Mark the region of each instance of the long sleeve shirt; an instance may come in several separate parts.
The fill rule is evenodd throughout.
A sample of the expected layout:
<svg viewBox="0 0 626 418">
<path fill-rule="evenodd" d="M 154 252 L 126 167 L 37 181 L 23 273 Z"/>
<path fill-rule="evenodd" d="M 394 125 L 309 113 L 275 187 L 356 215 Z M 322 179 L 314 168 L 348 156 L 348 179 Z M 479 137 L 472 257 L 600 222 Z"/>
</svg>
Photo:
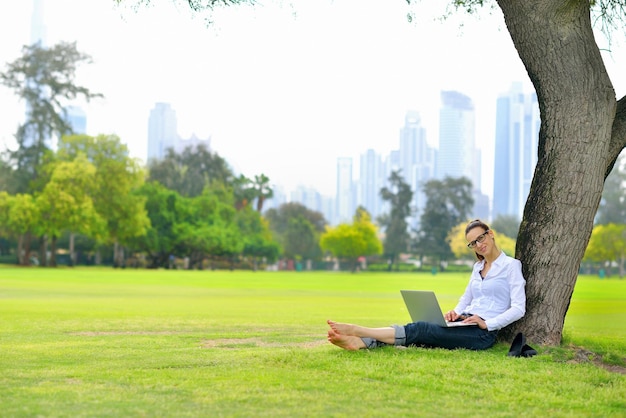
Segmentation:
<svg viewBox="0 0 626 418">
<path fill-rule="evenodd" d="M 481 277 L 480 273 L 485 263 L 484 259 L 475 263 L 470 279 L 465 291 L 454 310 L 457 314 L 468 313 L 478 315 L 484 319 L 489 331 L 498 330 L 516 321 L 524 316 L 526 304 L 525 286 L 526 282 L 523 276 L 521 262 L 501 252 L 500 256 L 494 261 L 485 278 Z"/>
</svg>

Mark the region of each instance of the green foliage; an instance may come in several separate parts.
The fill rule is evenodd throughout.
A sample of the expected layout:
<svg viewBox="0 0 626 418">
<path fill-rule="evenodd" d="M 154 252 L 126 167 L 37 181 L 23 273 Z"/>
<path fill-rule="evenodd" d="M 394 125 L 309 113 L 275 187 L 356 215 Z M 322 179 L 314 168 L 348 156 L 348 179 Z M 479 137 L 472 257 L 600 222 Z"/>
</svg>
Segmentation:
<svg viewBox="0 0 626 418">
<path fill-rule="evenodd" d="M 98 238 L 104 234 L 104 221 L 96 211 L 93 202 L 93 188 L 96 171 L 95 166 L 87 161 L 85 156 L 81 154 L 74 160 L 70 162 L 61 161 L 53 165 L 51 178 L 42 191 L 36 198 L 36 202 L 39 213 L 39 225 L 37 225 L 37 232 L 50 238 L 52 242 L 51 255 L 51 265 L 56 266 L 56 248 L 55 244 L 58 237 L 66 230 L 83 233 L 88 236 Z"/>
<path fill-rule="evenodd" d="M 499 215 L 491 222 L 490 227 L 492 229 L 498 231 L 499 234 L 502 234 L 515 240 L 519 231 L 520 221 L 516 216 L 512 215 Z"/>
<path fill-rule="evenodd" d="M 34 184 L 38 179 L 45 154 L 50 151 L 46 142 L 54 136 L 60 136 L 71 133 L 71 127 L 67 121 L 65 107 L 70 101 L 83 97 L 86 101 L 103 95 L 92 92 L 87 88 L 75 84 L 75 73 L 80 64 L 91 62 L 91 57 L 76 50 L 76 43 L 62 42 L 49 48 L 36 44 L 23 47 L 21 57 L 7 64 L 6 70 L 0 74 L 0 83 L 14 92 L 27 106 L 26 120 L 18 128 L 16 135 L 19 148 L 11 154 L 11 159 L 16 167 L 13 177 L 15 191 L 23 193 L 33 190 Z M 40 182 L 39 190 L 43 187 Z"/>
<path fill-rule="evenodd" d="M 626 260 L 626 224 L 612 224 L 598 225 L 594 228 L 584 256 L 584 261 L 606 262 L 610 263 L 617 262 L 619 270 L 620 277 L 624 276 L 626 272 L 625 266 Z"/>
<path fill-rule="evenodd" d="M 320 245 L 323 251 L 329 251 L 334 257 L 347 260 L 352 263 L 352 271 L 356 270 L 358 257 L 382 254 L 383 248 L 378 236 L 377 227 L 371 222 L 371 218 L 369 214 L 364 208 L 358 208 L 352 224 L 340 224 L 333 228 L 327 228 L 327 231 L 320 237 Z"/>
<path fill-rule="evenodd" d="M 321 233 L 325 231 L 326 221 L 321 213 L 313 211 L 298 203 L 291 202 L 282 205 L 277 209 L 271 208 L 265 213 L 265 217 L 268 221 L 272 232 L 275 238 L 280 244 L 283 250 L 285 257 L 292 259 L 300 258 L 309 259 L 319 259 L 322 254 L 319 244 L 319 238 Z"/>
<path fill-rule="evenodd" d="M 430 180 L 424 184 L 423 191 L 427 200 L 424 210 L 420 218 L 420 229 L 415 246 L 418 253 L 422 255 L 427 255 L 442 261 L 449 259 L 453 254 L 446 239 L 451 230 L 460 223 L 466 221 L 473 207 L 474 203 L 471 193 L 472 187 L 471 181 L 464 177 L 456 178 L 447 177 L 442 180 Z"/>
<path fill-rule="evenodd" d="M 147 254 L 149 261 L 149 267 L 155 268 L 168 265 L 169 255 L 177 252 L 176 246 L 177 238 L 174 228 L 178 221 L 180 212 L 186 211 L 185 205 L 187 201 L 174 191 L 168 189 L 159 183 L 151 181 L 146 183 L 136 190 L 135 194 L 143 198 L 145 202 L 145 208 L 150 224 L 143 235 L 133 238 L 130 243 L 132 247 Z"/>
<path fill-rule="evenodd" d="M 160 160 L 151 160 L 148 165 L 149 181 L 156 181 L 185 197 L 193 197 L 201 195 L 204 189 L 214 183 L 229 185 L 233 184 L 234 176 L 231 169 L 223 158 L 207 149 L 203 143 L 195 147 L 187 147 L 180 154 L 169 148 L 165 157 Z"/>
<path fill-rule="evenodd" d="M 263 207 L 265 200 L 273 198 L 273 191 L 269 183 L 270 180 L 265 174 L 255 175 L 253 186 L 255 193 L 256 202 L 257 200 L 256 208 L 258 212 L 262 212 Z"/>
<path fill-rule="evenodd" d="M 127 146 L 122 144 L 119 137 L 115 135 L 100 135 L 96 137 L 92 137 L 85 135 L 63 137 L 59 144 L 58 159 L 71 161 L 83 153 L 95 167 L 93 194 L 94 206 L 98 214 L 106 223 L 105 233 L 101 240 L 108 244 L 118 243 L 126 244 L 133 238 L 144 234 L 149 222 L 144 206 L 145 200 L 132 192 L 137 189 L 144 183 L 144 172 L 137 160 L 130 157 Z"/>
<path fill-rule="evenodd" d="M 622 153 L 618 158 L 611 171 L 605 181 L 602 195 L 602 199 L 599 206 L 596 219 L 596 224 L 618 224 L 626 222 L 626 153 Z"/>
<path fill-rule="evenodd" d="M 270 230 L 268 221 L 263 218 L 258 211 L 253 211 L 248 207 L 236 212 L 236 221 L 243 238 L 244 246 L 242 254 L 247 257 L 252 257 L 256 266 L 259 258 L 264 259 L 269 263 L 273 263 L 277 260 L 281 250 L 277 242 L 274 241 Z"/>
<path fill-rule="evenodd" d="M 379 218 L 379 222 L 384 229 L 384 252 L 388 256 L 392 263 L 396 262 L 399 254 L 408 252 L 409 242 L 409 238 L 408 225 L 406 220 L 411 214 L 411 209 L 410 204 L 413 197 L 413 193 L 398 171 L 393 171 L 389 178 L 390 187 L 382 187 L 380 192 L 381 198 L 389 203 L 391 207 L 390 213 L 386 216 Z"/>
</svg>

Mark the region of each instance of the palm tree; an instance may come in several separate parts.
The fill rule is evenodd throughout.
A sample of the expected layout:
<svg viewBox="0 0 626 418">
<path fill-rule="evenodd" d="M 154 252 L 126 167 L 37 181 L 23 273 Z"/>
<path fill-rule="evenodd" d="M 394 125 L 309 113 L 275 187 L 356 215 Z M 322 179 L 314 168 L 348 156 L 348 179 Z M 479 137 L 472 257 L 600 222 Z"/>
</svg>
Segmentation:
<svg viewBox="0 0 626 418">
<path fill-rule="evenodd" d="M 256 192 L 257 204 L 257 211 L 260 213 L 262 210 L 265 200 L 273 197 L 273 191 L 269 183 L 269 179 L 265 174 L 255 175 L 254 185 L 253 183 Z"/>
</svg>

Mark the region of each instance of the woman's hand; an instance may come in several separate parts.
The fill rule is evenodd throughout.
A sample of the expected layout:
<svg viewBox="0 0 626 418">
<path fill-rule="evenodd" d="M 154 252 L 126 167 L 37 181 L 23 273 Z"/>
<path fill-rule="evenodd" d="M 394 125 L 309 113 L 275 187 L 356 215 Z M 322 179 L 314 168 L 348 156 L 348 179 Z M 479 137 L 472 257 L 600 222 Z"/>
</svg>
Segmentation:
<svg viewBox="0 0 626 418">
<path fill-rule="evenodd" d="M 487 329 L 487 327 L 486 323 L 480 316 L 476 315 L 472 315 L 472 316 L 467 318 L 462 321 L 465 323 L 473 323 L 477 324 L 478 327 L 482 329 Z"/>
<path fill-rule="evenodd" d="M 447 321 L 451 322 L 456 321 L 459 317 L 460 315 L 458 314 L 453 310 L 450 311 L 444 314 L 444 319 Z"/>
</svg>

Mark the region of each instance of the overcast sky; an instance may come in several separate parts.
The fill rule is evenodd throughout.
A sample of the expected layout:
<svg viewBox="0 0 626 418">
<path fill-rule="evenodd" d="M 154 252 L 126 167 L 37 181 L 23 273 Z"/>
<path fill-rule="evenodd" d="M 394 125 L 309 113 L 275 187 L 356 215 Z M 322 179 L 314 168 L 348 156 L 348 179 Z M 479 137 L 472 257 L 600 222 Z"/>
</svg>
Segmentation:
<svg viewBox="0 0 626 418">
<path fill-rule="evenodd" d="M 443 1 L 423 1 L 409 10 L 405 0 L 269 0 L 256 7 L 233 7 L 213 14 L 213 24 L 208 27 L 202 16 L 193 15 L 184 1 L 152 0 L 153 5 L 138 8 L 116 7 L 114 0 L 43 0 L 47 45 L 63 41 L 77 41 L 78 49 L 91 55 L 95 63 L 81 68 L 77 82 L 106 97 L 89 104 L 79 103 L 87 112 L 87 134 L 117 133 L 128 146 L 133 156 L 146 160 L 148 115 L 156 102 L 169 102 L 176 111 L 181 136 L 212 137 L 212 148 L 240 172 L 251 177 L 262 172 L 289 191 L 298 185 L 313 186 L 325 195 L 335 195 L 337 157 L 353 157 L 356 170 L 359 155 L 371 148 L 385 155 L 399 144 L 398 136 L 407 109 L 420 111 L 430 144 L 437 147 L 439 99 L 440 90 L 457 90 L 473 99 L 476 110 L 476 140 L 483 153 L 483 192 L 492 195 L 495 100 L 499 94 L 508 90 L 513 82 L 524 82 L 526 92 L 532 89 L 498 9 L 475 16 L 458 15 L 441 22 Z M 22 45 L 29 44 L 33 0 L 0 3 L 0 66 L 19 57 Z M 10 146 L 18 123 L 24 118 L 24 106 L 5 87 L 0 87 L 0 141 Z M 618 97 L 626 95 L 626 49 L 622 36 L 604 56 Z M 406 16 L 411 10 L 415 17 L 410 24 Z M 601 48 L 609 48 L 605 41 L 598 41 Z"/>
</svg>

